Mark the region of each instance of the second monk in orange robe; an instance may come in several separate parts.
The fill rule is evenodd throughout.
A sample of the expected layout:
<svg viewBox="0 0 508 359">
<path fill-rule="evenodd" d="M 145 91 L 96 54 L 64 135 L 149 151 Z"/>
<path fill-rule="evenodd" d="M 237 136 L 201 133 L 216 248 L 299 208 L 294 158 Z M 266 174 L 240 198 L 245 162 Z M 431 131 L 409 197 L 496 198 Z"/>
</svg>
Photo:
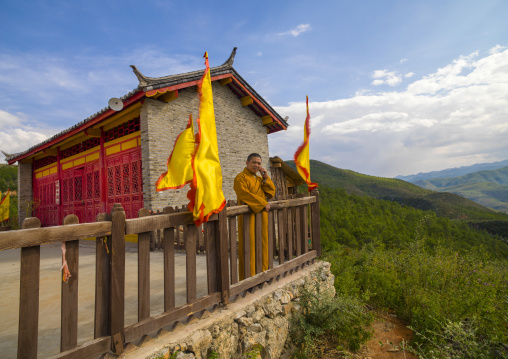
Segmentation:
<svg viewBox="0 0 508 359">
<path fill-rule="evenodd" d="M 246 167 L 242 172 L 237 175 L 234 181 L 234 189 L 237 195 L 238 205 L 246 204 L 254 213 L 250 214 L 250 226 L 249 230 L 250 236 L 250 276 L 255 275 L 255 251 L 255 214 L 262 211 L 262 271 L 268 270 L 268 211 L 270 207 L 266 198 L 272 198 L 275 193 L 275 187 L 268 175 L 267 171 L 261 166 L 261 158 L 259 154 L 253 153 L 247 158 Z M 243 235 L 243 216 L 239 216 L 238 223 L 239 251 L 239 280 L 245 279 L 244 270 L 244 255 L 243 250 L 244 246 Z M 255 175 L 259 171 L 263 177 Z"/>
</svg>

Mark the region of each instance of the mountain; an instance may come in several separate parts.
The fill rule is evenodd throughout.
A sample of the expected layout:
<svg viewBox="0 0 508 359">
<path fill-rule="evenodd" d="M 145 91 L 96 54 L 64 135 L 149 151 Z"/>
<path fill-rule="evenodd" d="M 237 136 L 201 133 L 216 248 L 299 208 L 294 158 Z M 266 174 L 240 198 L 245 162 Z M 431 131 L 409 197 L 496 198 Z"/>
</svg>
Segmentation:
<svg viewBox="0 0 508 359">
<path fill-rule="evenodd" d="M 395 177 L 395 178 L 404 180 L 410 182 L 414 183 L 416 181 L 432 179 L 437 178 L 454 177 L 461 176 L 480 171 L 487 170 L 493 170 L 507 166 L 508 166 L 508 160 L 505 160 L 492 163 L 485 163 L 477 164 L 469 166 L 462 166 L 462 167 L 446 169 L 441 171 L 435 171 L 404 176 L 400 175 Z"/>
<path fill-rule="evenodd" d="M 366 175 L 349 170 L 340 169 L 316 160 L 310 160 L 311 174 L 312 181 L 318 183 L 321 188 L 344 189 L 348 195 L 366 196 L 381 200 L 388 200 L 406 206 L 421 210 L 431 210 L 439 216 L 468 223 L 478 229 L 482 229 L 492 233 L 508 237 L 508 215 L 483 206 L 471 200 L 453 193 L 433 191 L 399 179 L 384 178 Z M 294 168 L 294 161 L 285 161 L 289 165 Z"/>
<path fill-rule="evenodd" d="M 449 192 L 461 195 L 487 207 L 508 213 L 508 166 L 493 170 L 486 170 L 456 177 L 439 178 L 416 181 L 412 183 L 423 188 L 441 192 Z"/>
<path fill-rule="evenodd" d="M 432 210 L 439 215 L 453 219 L 486 220 L 508 220 L 508 215 L 498 213 L 473 201 L 453 193 L 442 193 L 422 188 L 414 184 L 398 179 L 384 178 L 366 175 L 349 170 L 340 169 L 316 160 L 310 160 L 312 182 L 316 182 L 321 186 L 345 189 L 348 194 L 363 195 L 378 199 L 393 201 L 419 209 L 426 210 Z M 294 168 L 294 161 L 286 161 L 290 166 Z"/>
</svg>

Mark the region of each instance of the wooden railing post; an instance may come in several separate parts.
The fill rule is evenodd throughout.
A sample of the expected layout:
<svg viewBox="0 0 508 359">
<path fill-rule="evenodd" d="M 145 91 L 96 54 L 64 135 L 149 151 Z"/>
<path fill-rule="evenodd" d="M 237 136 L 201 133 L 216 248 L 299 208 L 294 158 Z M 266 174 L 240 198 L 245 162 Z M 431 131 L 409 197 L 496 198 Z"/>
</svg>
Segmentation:
<svg viewBox="0 0 508 359">
<path fill-rule="evenodd" d="M 230 291 L 229 276 L 228 251 L 228 236 L 227 221 L 228 221 L 226 209 L 225 207 L 219 214 L 219 219 L 216 225 L 216 229 L 217 237 L 219 243 L 218 258 L 218 271 L 219 276 L 218 281 L 220 287 L 221 295 L 221 299 L 222 303 L 226 305 L 229 304 L 229 295 Z"/>
<path fill-rule="evenodd" d="M 167 312 L 175 307 L 175 255 L 174 257 L 175 247 L 174 242 L 179 234 L 177 231 L 178 227 L 164 228 L 164 312 Z M 171 213 L 175 212 L 174 208 L 169 206 L 163 209 L 163 213 Z"/>
<path fill-rule="evenodd" d="M 312 244 L 312 248 L 317 251 L 317 256 L 320 257 L 321 255 L 321 249 L 320 226 L 320 211 L 319 198 L 319 194 L 318 190 L 312 190 L 311 195 L 316 197 L 316 202 L 311 204 L 311 210 Z"/>
<path fill-rule="evenodd" d="M 186 228 L 184 237 L 186 254 L 186 273 L 187 295 L 187 303 L 189 304 L 195 302 L 197 297 L 197 289 L 196 266 L 196 252 L 195 250 L 197 234 L 197 228 L 194 223 L 186 225 Z"/>
<path fill-rule="evenodd" d="M 110 284 L 111 270 L 110 266 L 111 250 L 111 236 L 105 237 L 96 237 L 96 274 L 95 299 L 94 338 L 102 337 L 110 334 L 110 324 L 109 320 L 110 316 L 109 310 L 110 294 Z M 101 213 L 97 215 L 97 222 L 111 221 L 111 216 L 106 213 Z"/>
<path fill-rule="evenodd" d="M 70 276 L 65 283 L 62 279 L 61 286 L 61 331 L 60 350 L 61 352 L 69 350 L 77 346 L 78 312 L 78 291 L 79 269 L 79 240 L 65 241 L 65 256 L 70 274 Z M 79 218 L 74 214 L 68 214 L 63 221 L 63 225 L 72 225 L 79 224 Z"/>
<path fill-rule="evenodd" d="M 111 276 L 110 289 L 111 293 L 110 302 L 110 321 L 112 350 L 118 355 L 123 352 L 125 339 L 124 332 L 124 316 L 125 294 L 125 213 L 120 203 L 115 203 L 111 213 L 112 220 L 111 269 Z"/>
<path fill-rule="evenodd" d="M 40 245 L 34 246 L 21 248 L 20 279 L 20 297 L 19 314 L 18 337 L 18 347 L 17 358 L 37 358 L 38 332 L 39 304 L 40 263 Z M 33 217 L 29 218 L 25 218 L 22 224 L 22 229 L 36 228 L 40 228 L 41 223 L 38 218 Z"/>
<path fill-rule="evenodd" d="M 236 216 L 233 216 L 228 219 L 229 223 L 230 256 L 231 276 L 231 284 L 238 283 L 238 254 L 237 231 L 236 220 L 237 222 Z M 228 207 L 235 206 L 236 202 L 232 200 L 228 200 Z"/>
<path fill-rule="evenodd" d="M 158 231 L 146 232 L 138 234 L 138 321 L 142 321 L 150 316 L 150 243 L 151 233 L 158 233 Z M 143 208 L 138 211 L 138 218 L 150 216 L 150 213 L 148 209 Z"/>
</svg>

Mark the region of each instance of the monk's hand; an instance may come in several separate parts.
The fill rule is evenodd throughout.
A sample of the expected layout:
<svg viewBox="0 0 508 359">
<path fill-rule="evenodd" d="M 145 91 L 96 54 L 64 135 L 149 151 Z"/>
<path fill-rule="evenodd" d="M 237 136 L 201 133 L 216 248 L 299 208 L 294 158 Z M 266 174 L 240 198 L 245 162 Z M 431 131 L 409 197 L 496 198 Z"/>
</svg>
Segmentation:
<svg viewBox="0 0 508 359">
<path fill-rule="evenodd" d="M 268 202 L 264 209 L 267 211 L 265 212 L 269 212 L 270 206 Z"/>
<path fill-rule="evenodd" d="M 268 178 L 268 174 L 265 168 L 261 166 L 259 171 L 260 171 L 261 174 L 264 179 L 267 179 Z"/>
</svg>

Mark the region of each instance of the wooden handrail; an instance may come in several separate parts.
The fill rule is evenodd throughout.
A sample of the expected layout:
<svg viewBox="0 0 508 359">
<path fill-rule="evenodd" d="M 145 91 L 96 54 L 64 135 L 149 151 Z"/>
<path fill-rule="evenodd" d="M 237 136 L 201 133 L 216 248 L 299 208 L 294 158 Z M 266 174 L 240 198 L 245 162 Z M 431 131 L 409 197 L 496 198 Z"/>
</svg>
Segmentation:
<svg viewBox="0 0 508 359">
<path fill-rule="evenodd" d="M 25 229 L 0 233 L 0 250 L 22 248 L 22 272 L 20 280 L 22 291 L 20 308 L 31 307 L 29 319 L 20 319 L 20 323 L 25 323 L 19 335 L 18 354 L 36 356 L 38 346 L 25 343 L 37 343 L 37 321 L 39 313 L 33 298 L 38 302 L 38 296 L 27 291 L 35 288 L 38 293 L 39 278 L 38 273 L 40 265 L 40 245 L 57 242 L 67 242 L 70 265 L 77 265 L 79 256 L 79 239 L 96 237 L 96 300 L 94 334 L 95 339 L 76 347 L 77 303 L 74 291 L 62 293 L 62 303 L 67 309 L 62 312 L 62 328 L 69 328 L 69 335 L 62 336 L 61 353 L 54 358 L 83 358 L 110 350 L 118 355 L 122 353 L 125 344 L 184 317 L 221 303 L 228 304 L 230 299 L 250 289 L 308 264 L 321 254 L 320 236 L 319 193 L 313 191 L 310 196 L 299 195 L 295 198 L 271 202 L 268 217 L 268 270 L 262 272 L 261 213 L 250 217 L 251 209 L 246 205 L 235 206 L 233 202 L 221 212 L 210 217 L 209 222 L 205 224 L 208 285 L 208 295 L 197 298 L 196 255 L 198 232 L 194 224 L 191 211 L 173 212 L 170 208 L 154 216 L 147 215 L 134 219 L 125 219 L 125 213 L 120 204 L 115 204 L 111 213 L 99 215 L 96 223 L 70 224 L 63 226 Z M 150 317 L 149 292 L 150 255 L 149 250 L 150 232 L 164 229 L 164 312 L 159 315 Z M 125 234 L 139 234 L 138 263 L 138 302 L 138 323 L 125 327 Z M 175 308 L 175 240 L 179 243 L 179 225 L 184 227 L 183 236 L 186 254 L 187 304 Z M 243 216 L 244 264 L 243 271 L 246 279 L 238 282 L 237 253 L 237 216 Z M 255 243 L 256 275 L 250 276 L 250 241 Z M 255 235 L 250 239 L 250 220 L 255 221 Z M 274 256 L 278 256 L 279 266 L 273 267 Z M 77 285 L 77 271 L 72 272 Z"/>
<path fill-rule="evenodd" d="M 269 202 L 270 206 L 270 211 L 273 210 L 299 206 L 316 202 L 316 197 L 303 197 L 300 198 L 284 200 Z M 226 209 L 228 217 L 235 216 L 243 214 L 252 213 L 251 209 L 246 205 L 238 205 L 240 206 L 228 207 Z"/>
<path fill-rule="evenodd" d="M 12 231 L 0 232 L 0 250 L 4 250 L 27 247 L 58 242 L 89 238 L 92 237 L 98 237 L 111 235 L 111 222 L 98 222 L 94 223 L 87 223 L 71 225 L 39 228 L 25 229 Z"/>
</svg>

